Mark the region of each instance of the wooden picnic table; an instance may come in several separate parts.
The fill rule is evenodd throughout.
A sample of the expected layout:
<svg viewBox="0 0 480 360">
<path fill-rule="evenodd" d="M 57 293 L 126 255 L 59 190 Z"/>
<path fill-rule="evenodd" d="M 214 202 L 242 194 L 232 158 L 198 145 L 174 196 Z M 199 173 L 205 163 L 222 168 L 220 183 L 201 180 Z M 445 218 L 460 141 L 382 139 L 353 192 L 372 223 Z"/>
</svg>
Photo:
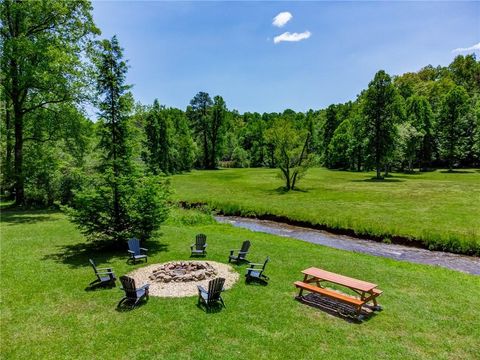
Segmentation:
<svg viewBox="0 0 480 360">
<path fill-rule="evenodd" d="M 293 284 L 300 289 L 299 297 L 302 297 L 302 291 L 305 290 L 316 293 L 354 306 L 357 311 L 357 315 L 360 315 L 362 306 L 371 301 L 374 303 L 374 309 L 378 310 L 380 308 L 377 303 L 376 298 L 383 292 L 377 288 L 377 284 L 372 283 L 338 274 L 314 267 L 310 267 L 310 268 L 303 270 L 304 278 L 303 282 L 298 281 Z M 360 296 L 360 299 L 333 291 L 322 286 L 323 282 L 327 282 L 343 286 L 351 290 Z M 314 282 L 317 286 L 313 286 Z"/>
</svg>

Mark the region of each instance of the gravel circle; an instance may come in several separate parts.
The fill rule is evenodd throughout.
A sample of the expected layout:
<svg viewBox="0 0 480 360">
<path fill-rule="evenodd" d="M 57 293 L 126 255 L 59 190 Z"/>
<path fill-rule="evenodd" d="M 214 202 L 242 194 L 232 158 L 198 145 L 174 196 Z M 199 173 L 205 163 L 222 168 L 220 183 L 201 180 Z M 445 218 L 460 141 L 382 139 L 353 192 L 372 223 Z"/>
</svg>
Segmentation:
<svg viewBox="0 0 480 360">
<path fill-rule="evenodd" d="M 155 269 L 162 265 L 173 262 L 182 261 L 186 262 L 191 260 L 174 260 L 159 264 L 154 264 L 139 268 L 127 274 L 127 276 L 132 277 L 135 281 L 137 288 L 145 284 L 149 284 L 149 296 L 166 297 L 183 297 L 194 296 L 198 294 L 197 285 L 202 285 L 206 290 L 208 287 L 208 283 L 210 279 L 200 281 L 180 282 L 171 282 L 167 283 L 152 281 L 149 277 Z M 225 278 L 224 289 L 230 289 L 239 279 L 239 273 L 236 271 L 229 265 L 222 263 L 211 261 L 196 261 L 210 264 L 212 266 L 217 270 L 217 277 L 221 277 Z"/>
</svg>

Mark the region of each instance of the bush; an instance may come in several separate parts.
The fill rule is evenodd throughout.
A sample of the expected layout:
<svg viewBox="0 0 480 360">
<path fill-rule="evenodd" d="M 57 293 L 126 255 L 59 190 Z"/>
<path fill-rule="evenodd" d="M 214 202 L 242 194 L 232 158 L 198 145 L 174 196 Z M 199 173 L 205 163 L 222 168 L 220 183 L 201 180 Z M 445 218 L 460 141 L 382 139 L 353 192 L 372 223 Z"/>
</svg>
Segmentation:
<svg viewBox="0 0 480 360">
<path fill-rule="evenodd" d="M 168 182 L 161 182 L 160 177 L 118 177 L 113 180 L 118 186 L 118 191 L 120 195 L 120 200 L 116 211 L 111 183 L 113 176 L 107 174 L 103 176 L 92 178 L 89 186 L 76 193 L 73 202 L 73 207 L 64 207 L 71 220 L 90 241 L 125 241 L 129 238 L 134 236 L 147 241 L 166 219 L 169 212 L 169 207 L 167 203 L 170 192 Z"/>
</svg>

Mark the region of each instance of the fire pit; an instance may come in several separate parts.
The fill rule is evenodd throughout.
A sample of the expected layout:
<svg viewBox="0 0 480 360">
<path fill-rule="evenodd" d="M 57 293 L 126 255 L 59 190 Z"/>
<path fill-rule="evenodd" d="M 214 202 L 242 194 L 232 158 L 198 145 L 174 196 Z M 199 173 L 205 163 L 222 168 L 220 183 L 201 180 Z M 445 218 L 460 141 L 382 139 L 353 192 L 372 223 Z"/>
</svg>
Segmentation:
<svg viewBox="0 0 480 360">
<path fill-rule="evenodd" d="M 138 287 L 144 284 L 150 284 L 149 292 L 149 296 L 170 297 L 198 296 L 198 290 L 197 286 L 200 285 L 207 289 L 209 281 L 217 277 L 221 277 L 226 279 L 224 286 L 226 290 L 232 287 L 239 279 L 239 273 L 233 268 L 230 265 L 213 261 L 205 261 L 174 260 L 161 264 L 151 264 L 134 270 L 126 275 L 133 277 Z"/>
<path fill-rule="evenodd" d="M 169 283 L 170 282 L 185 282 L 206 280 L 215 277 L 217 274 L 217 270 L 207 262 L 183 261 L 179 261 L 177 262 L 172 262 L 161 265 L 153 269 L 152 273 L 149 277 L 150 280 L 157 282 Z"/>
</svg>

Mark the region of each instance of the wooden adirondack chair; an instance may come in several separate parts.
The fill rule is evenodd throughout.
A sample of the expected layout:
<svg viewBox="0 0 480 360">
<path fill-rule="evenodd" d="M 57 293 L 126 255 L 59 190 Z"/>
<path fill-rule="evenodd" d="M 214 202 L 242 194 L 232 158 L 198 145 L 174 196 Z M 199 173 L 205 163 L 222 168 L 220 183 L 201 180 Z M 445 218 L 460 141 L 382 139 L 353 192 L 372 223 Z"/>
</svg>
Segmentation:
<svg viewBox="0 0 480 360">
<path fill-rule="evenodd" d="M 251 263 L 249 264 L 249 268 L 247 268 L 246 278 L 246 282 L 248 283 L 253 280 L 259 280 L 265 282 L 269 281 L 269 277 L 264 274 L 264 273 L 266 266 L 270 259 L 267 257 L 264 263 Z"/>
<path fill-rule="evenodd" d="M 208 309 L 213 303 L 220 302 L 225 307 L 224 301 L 221 296 L 221 292 L 225 290 L 223 288 L 225 280 L 224 278 L 216 278 L 209 281 L 208 286 L 208 291 L 203 288 L 202 286 L 198 285 L 198 289 L 199 295 L 198 300 L 198 304 L 204 303 Z"/>
<path fill-rule="evenodd" d="M 139 288 L 136 288 L 134 279 L 127 276 L 120 276 L 120 280 L 122 284 L 122 288 L 125 292 L 125 295 L 118 304 L 117 307 L 118 309 L 124 302 L 128 302 L 132 303 L 131 307 L 132 309 L 143 299 L 148 300 L 149 294 L 149 286 L 150 285 L 146 284 Z"/>
<path fill-rule="evenodd" d="M 246 255 L 247 255 L 251 244 L 249 240 L 245 240 L 247 241 L 244 241 L 240 250 L 230 250 L 230 253 L 228 261 L 231 262 L 232 260 L 238 263 L 245 261 L 247 261 L 246 259 Z M 237 256 L 233 253 L 238 252 Z"/>
<path fill-rule="evenodd" d="M 129 260 L 133 260 L 134 265 L 138 259 L 145 259 L 147 263 L 148 261 L 148 257 L 146 253 L 148 249 L 140 247 L 140 243 L 138 239 L 134 238 L 128 240 L 128 245 L 129 249 L 128 252 L 130 256 Z"/>
<path fill-rule="evenodd" d="M 97 285 L 99 286 L 104 285 L 111 285 L 115 286 L 116 277 L 112 269 L 113 268 L 97 268 L 95 261 L 93 259 L 89 259 L 89 261 L 97 277 L 97 279 L 93 281 L 89 284 L 90 286 Z"/>
<path fill-rule="evenodd" d="M 196 243 L 191 245 L 191 256 L 201 255 L 205 256 L 206 254 L 206 249 L 207 245 L 206 240 L 206 235 L 204 234 L 200 234 L 196 235 Z"/>
</svg>

